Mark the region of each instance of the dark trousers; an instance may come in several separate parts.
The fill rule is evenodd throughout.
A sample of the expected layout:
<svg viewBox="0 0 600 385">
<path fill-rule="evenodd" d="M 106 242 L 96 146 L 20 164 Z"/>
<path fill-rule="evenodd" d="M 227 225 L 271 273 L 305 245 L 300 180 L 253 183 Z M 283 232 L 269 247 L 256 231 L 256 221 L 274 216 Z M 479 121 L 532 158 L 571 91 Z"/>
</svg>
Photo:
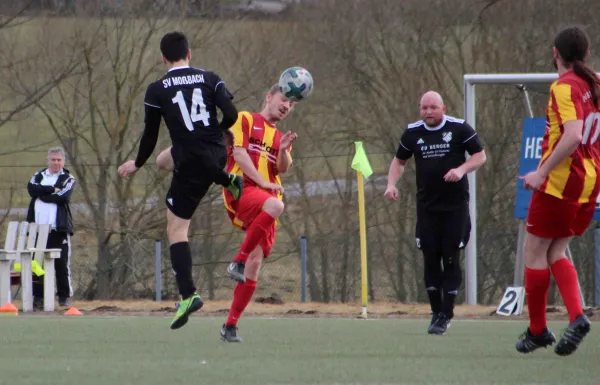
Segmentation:
<svg viewBox="0 0 600 385">
<path fill-rule="evenodd" d="M 70 267 L 71 249 L 70 236 L 65 232 L 58 232 L 53 230 L 49 233 L 46 248 L 61 249 L 61 253 L 60 258 L 55 259 L 56 285 L 57 288 L 56 293 L 59 298 L 70 298 L 72 295 L 71 272 Z M 43 298 L 44 285 L 43 282 L 43 277 L 36 277 L 34 274 L 33 281 L 33 295 L 37 298 Z"/>
<path fill-rule="evenodd" d="M 421 207 L 417 207 L 417 227 L 416 231 L 417 245 L 422 251 L 424 259 L 424 279 L 433 313 L 443 312 L 453 316 L 454 301 L 462 282 L 462 271 L 460 265 L 460 252 L 469 241 L 471 226 L 467 203 L 463 206 L 449 211 L 431 211 Z"/>
</svg>

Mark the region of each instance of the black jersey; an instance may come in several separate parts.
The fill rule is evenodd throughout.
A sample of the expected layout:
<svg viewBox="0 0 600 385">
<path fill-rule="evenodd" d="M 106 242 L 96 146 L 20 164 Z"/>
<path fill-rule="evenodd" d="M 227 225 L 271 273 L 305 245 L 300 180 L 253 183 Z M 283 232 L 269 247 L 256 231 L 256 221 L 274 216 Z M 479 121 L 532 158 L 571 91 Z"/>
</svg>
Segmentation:
<svg viewBox="0 0 600 385">
<path fill-rule="evenodd" d="M 461 165 L 466 161 L 466 152 L 472 155 L 479 152 L 483 149 L 476 133 L 472 127 L 463 120 L 448 116 L 444 116 L 442 123 L 436 127 L 428 127 L 424 121 L 419 121 L 408 125 L 401 138 L 396 155 L 397 159 L 406 160 L 414 155 L 416 164 L 417 195 L 418 203 L 428 210 L 450 210 L 458 208 L 469 201 L 468 182 L 466 174 L 459 182 L 446 182 L 443 178 L 448 171 Z"/>
<path fill-rule="evenodd" d="M 181 146 L 192 151 L 198 141 L 205 141 L 219 143 L 223 143 L 223 133 L 220 128 L 217 116 L 217 100 L 223 95 L 230 99 L 233 98 L 218 75 L 212 72 L 185 66 L 174 68 L 158 80 L 150 84 L 147 89 L 144 101 L 145 105 L 152 108 L 159 108 L 162 116 L 169 130 L 170 136 L 174 146 Z"/>
</svg>

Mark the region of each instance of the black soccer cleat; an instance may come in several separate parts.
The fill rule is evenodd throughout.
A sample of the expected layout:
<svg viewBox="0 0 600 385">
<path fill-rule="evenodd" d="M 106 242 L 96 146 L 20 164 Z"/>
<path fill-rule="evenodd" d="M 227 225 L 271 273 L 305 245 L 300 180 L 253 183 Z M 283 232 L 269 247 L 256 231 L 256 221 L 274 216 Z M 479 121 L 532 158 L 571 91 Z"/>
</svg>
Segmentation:
<svg viewBox="0 0 600 385">
<path fill-rule="evenodd" d="M 236 281 L 240 283 L 245 283 L 246 280 L 244 275 L 245 265 L 243 262 L 233 262 L 228 265 L 227 270 L 228 275 L 231 279 Z"/>
<path fill-rule="evenodd" d="M 516 344 L 516 350 L 521 353 L 526 354 L 530 353 L 540 348 L 545 348 L 555 343 L 556 341 L 554 334 L 545 328 L 541 335 L 536 336 L 532 334 L 529 328 L 527 329 L 520 337 Z"/>
<path fill-rule="evenodd" d="M 439 313 L 437 318 L 434 324 L 429 328 L 428 333 L 430 334 L 443 335 L 451 325 L 451 319 L 444 313 Z"/>
<path fill-rule="evenodd" d="M 429 323 L 428 329 L 428 333 L 431 334 L 432 334 L 431 331 L 432 328 L 436 323 L 439 317 L 439 313 L 433 313 L 430 324 Z"/>
<path fill-rule="evenodd" d="M 581 315 L 572 322 L 571 322 L 564 332 L 562 337 L 555 348 L 555 353 L 560 356 L 567 356 L 575 352 L 585 336 L 590 332 L 591 325 L 588 319 L 585 315 Z"/>
<path fill-rule="evenodd" d="M 239 343 L 243 342 L 242 338 L 238 336 L 237 335 L 237 327 L 235 326 L 227 325 L 223 325 L 220 332 L 220 337 L 222 341 L 231 342 L 235 342 Z"/>
<path fill-rule="evenodd" d="M 232 195 L 234 199 L 235 200 L 239 200 L 241 197 L 243 190 L 244 183 L 243 181 L 243 177 L 238 175 L 233 174 L 229 174 L 229 184 L 225 187 Z"/>
</svg>

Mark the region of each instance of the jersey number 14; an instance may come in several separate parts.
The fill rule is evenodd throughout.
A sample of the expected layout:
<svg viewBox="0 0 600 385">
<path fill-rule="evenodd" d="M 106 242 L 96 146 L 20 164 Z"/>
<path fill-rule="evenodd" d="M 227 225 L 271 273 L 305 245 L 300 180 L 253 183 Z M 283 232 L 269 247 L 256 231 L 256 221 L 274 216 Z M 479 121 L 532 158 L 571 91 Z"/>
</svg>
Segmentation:
<svg viewBox="0 0 600 385">
<path fill-rule="evenodd" d="M 193 89 L 191 111 L 188 112 L 186 103 L 182 91 L 178 91 L 176 95 L 172 100 L 173 104 L 178 104 L 185 124 L 189 131 L 194 131 L 194 127 L 193 123 L 201 121 L 205 127 L 209 127 L 209 121 L 210 115 L 207 110 L 203 99 L 202 90 L 199 88 Z"/>
</svg>

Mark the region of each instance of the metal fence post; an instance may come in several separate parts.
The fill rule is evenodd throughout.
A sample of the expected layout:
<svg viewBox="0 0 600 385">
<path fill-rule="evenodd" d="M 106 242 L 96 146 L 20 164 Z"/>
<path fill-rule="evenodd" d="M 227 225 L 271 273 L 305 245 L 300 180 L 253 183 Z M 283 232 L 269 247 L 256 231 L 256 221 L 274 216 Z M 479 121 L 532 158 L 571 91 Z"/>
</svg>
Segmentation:
<svg viewBox="0 0 600 385">
<path fill-rule="evenodd" d="M 161 251 L 161 241 L 156 239 L 155 244 L 155 300 L 160 303 L 162 299 L 162 277 L 161 270 L 162 272 Z"/>
<path fill-rule="evenodd" d="M 306 298 L 307 284 L 306 285 L 307 277 L 307 240 L 306 236 L 302 236 L 300 239 L 301 266 L 301 302 L 304 303 L 306 302 Z"/>
</svg>

